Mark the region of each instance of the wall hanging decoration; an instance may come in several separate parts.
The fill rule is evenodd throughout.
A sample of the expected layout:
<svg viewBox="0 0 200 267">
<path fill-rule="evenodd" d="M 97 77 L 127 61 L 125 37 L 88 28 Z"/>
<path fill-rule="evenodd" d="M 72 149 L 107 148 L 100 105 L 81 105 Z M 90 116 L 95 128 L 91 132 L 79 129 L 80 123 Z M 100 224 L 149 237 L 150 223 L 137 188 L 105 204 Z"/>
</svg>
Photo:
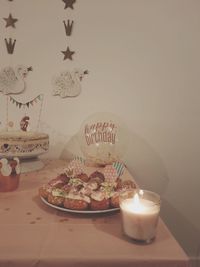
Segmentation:
<svg viewBox="0 0 200 267">
<path fill-rule="evenodd" d="M 4 38 L 5 43 L 8 54 L 13 54 L 16 43 L 16 39 L 14 39 L 10 37 L 8 38 Z M 4 17 L 3 19 L 6 23 L 5 26 L 6 28 L 10 27 L 14 29 L 16 28 L 15 24 L 16 24 L 17 21 L 18 23 L 18 19 L 13 17 L 11 13 L 9 13 L 8 17 Z"/>
<path fill-rule="evenodd" d="M 69 36 L 72 34 L 73 25 L 74 21 L 72 20 L 73 21 L 67 20 L 67 25 L 65 21 L 63 21 L 65 29 L 66 35 Z"/>
<path fill-rule="evenodd" d="M 16 39 L 13 40 L 12 38 L 7 39 L 6 37 L 4 40 L 5 42 L 8 54 L 13 54 L 16 42 Z"/>
<path fill-rule="evenodd" d="M 21 93 L 25 90 L 26 86 L 25 79 L 30 71 L 32 71 L 32 67 L 28 67 L 21 65 L 17 65 L 19 66 L 13 67 L 9 66 L 4 68 L 0 71 L 0 90 L 3 94 L 7 95 L 8 94 L 17 94 Z"/>
<path fill-rule="evenodd" d="M 68 60 L 73 60 L 72 56 L 75 52 L 76 51 L 72 51 L 68 48 L 70 47 L 67 47 L 66 51 L 61 51 L 64 55 L 64 56 L 63 60 L 70 59 Z"/>
<path fill-rule="evenodd" d="M 53 79 L 52 84 L 53 82 L 53 96 L 58 95 L 62 98 L 69 97 L 74 97 L 79 95 L 81 91 L 81 81 L 86 74 L 88 74 L 88 72 L 86 69 L 85 71 L 78 69 L 76 69 L 72 71 L 64 71 L 62 72 L 54 78 Z"/>
<path fill-rule="evenodd" d="M 3 18 L 5 21 L 6 22 L 6 26 L 4 27 L 9 27 L 10 26 L 14 28 L 15 28 L 15 23 L 19 20 L 17 18 L 13 18 L 11 12 L 8 17 L 9 18 Z"/>
<path fill-rule="evenodd" d="M 64 10 L 65 9 L 69 8 L 73 9 L 74 7 L 73 6 L 76 1 L 77 0 L 62 0 L 65 4 Z"/>
<path fill-rule="evenodd" d="M 65 30 L 66 36 L 71 36 L 72 32 L 72 28 L 73 28 L 74 21 L 67 20 L 67 25 L 65 21 L 63 21 Z M 64 55 L 63 61 L 64 60 L 68 60 L 66 59 L 73 60 L 73 57 L 72 57 L 75 53 L 75 51 L 72 51 L 69 47 L 68 45 L 67 48 L 65 51 L 61 51 Z M 65 7 L 64 7 L 65 9 L 69 8 L 73 9 L 73 6 L 75 2 L 75 0 L 63 0 L 64 4 L 65 2 Z"/>
<path fill-rule="evenodd" d="M 52 80 L 53 89 L 52 94 L 54 96 L 58 95 L 62 98 L 70 97 L 74 97 L 78 96 L 81 92 L 81 81 L 84 76 L 84 75 L 88 74 L 88 70 L 77 69 L 73 69 L 75 70 L 68 70 L 60 72 L 60 74 L 56 75 L 55 76 Z M 68 39 L 72 34 L 73 26 L 75 21 L 67 19 L 67 23 L 64 19 L 63 21 L 65 33 Z M 72 61 L 75 53 L 75 51 L 71 50 L 68 44 L 66 50 L 61 51 L 61 52 L 64 56 L 63 60 L 67 60 Z M 76 1 L 74 0 L 62 0 L 65 4 L 65 5 L 64 9 L 71 8 L 69 9 L 74 9 L 73 5 L 74 5 Z"/>
</svg>

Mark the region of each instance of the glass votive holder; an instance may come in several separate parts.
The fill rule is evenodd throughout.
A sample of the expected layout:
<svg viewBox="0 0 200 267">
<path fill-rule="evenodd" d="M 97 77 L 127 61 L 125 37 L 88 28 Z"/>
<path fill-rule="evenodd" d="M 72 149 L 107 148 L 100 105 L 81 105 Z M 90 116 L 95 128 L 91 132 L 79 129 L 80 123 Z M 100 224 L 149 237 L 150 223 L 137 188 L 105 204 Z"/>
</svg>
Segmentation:
<svg viewBox="0 0 200 267">
<path fill-rule="evenodd" d="M 12 158 L 14 159 L 8 159 L 4 158 L 0 159 L 0 192 L 7 192 L 16 190 L 18 188 L 20 179 L 20 166 L 19 159 L 16 157 Z"/>
<path fill-rule="evenodd" d="M 154 192 L 138 189 L 133 190 L 129 190 L 121 193 L 120 198 L 120 207 L 122 219 L 122 226 L 124 234 L 129 237 L 136 241 L 147 243 L 151 243 L 155 239 L 157 226 L 159 217 L 160 209 L 160 196 Z"/>
</svg>

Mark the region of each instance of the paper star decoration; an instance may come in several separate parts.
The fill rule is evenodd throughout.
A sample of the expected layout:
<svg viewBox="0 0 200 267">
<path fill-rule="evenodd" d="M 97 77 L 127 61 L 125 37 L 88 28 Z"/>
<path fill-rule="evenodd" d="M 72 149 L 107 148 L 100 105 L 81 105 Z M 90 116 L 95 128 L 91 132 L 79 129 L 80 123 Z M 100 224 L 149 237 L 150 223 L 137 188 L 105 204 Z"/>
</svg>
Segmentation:
<svg viewBox="0 0 200 267">
<path fill-rule="evenodd" d="M 70 50 L 68 46 L 66 51 L 61 51 L 64 55 L 64 59 L 63 60 L 69 59 L 72 60 L 73 59 L 72 56 L 75 52 Z"/>
<path fill-rule="evenodd" d="M 6 22 L 6 26 L 5 27 L 13 26 L 11 27 L 15 28 L 15 23 L 19 20 L 17 19 L 12 17 L 12 14 L 10 13 L 8 18 L 3 18 Z"/>
<path fill-rule="evenodd" d="M 64 10 L 65 8 L 66 10 L 69 6 L 69 8 L 73 9 L 73 6 L 76 1 L 77 0 L 64 0 L 63 1 L 65 4 Z"/>
</svg>

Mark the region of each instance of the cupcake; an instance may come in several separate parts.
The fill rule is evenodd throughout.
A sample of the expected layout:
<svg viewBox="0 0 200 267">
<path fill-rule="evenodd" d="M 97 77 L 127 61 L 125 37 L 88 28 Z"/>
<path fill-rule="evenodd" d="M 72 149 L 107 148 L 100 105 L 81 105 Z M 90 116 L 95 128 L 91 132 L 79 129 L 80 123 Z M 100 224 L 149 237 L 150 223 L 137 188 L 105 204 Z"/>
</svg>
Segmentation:
<svg viewBox="0 0 200 267">
<path fill-rule="evenodd" d="M 104 174 L 98 171 L 96 171 L 92 173 L 89 177 L 90 181 L 92 179 L 94 179 L 100 183 L 104 182 L 105 179 Z"/>
<path fill-rule="evenodd" d="M 95 192 L 93 192 L 90 197 L 91 197 L 91 199 L 90 206 L 91 210 L 105 210 L 109 208 L 110 204 L 109 199 L 105 197 L 105 194 L 103 192 L 99 191 Z"/>
<path fill-rule="evenodd" d="M 52 189 L 51 193 L 48 194 L 48 196 L 47 201 L 51 204 L 58 206 L 63 206 L 63 203 L 65 199 L 65 192 L 63 190 L 55 188 L 56 189 Z"/>
<path fill-rule="evenodd" d="M 56 188 L 61 188 L 69 182 L 70 178 L 64 173 L 62 174 L 61 174 L 55 178 L 51 180 L 50 179 L 49 185 Z"/>
<path fill-rule="evenodd" d="M 82 195 L 78 193 L 69 193 L 65 199 L 63 204 L 65 208 L 75 210 L 87 210 L 89 206 L 90 200 L 90 198 L 86 196 Z"/>
<path fill-rule="evenodd" d="M 88 182 L 89 178 L 87 174 L 85 173 L 81 173 L 77 175 L 76 174 L 76 178 L 77 178 L 83 181 L 84 182 Z"/>
<path fill-rule="evenodd" d="M 110 203 L 111 207 L 115 208 L 119 208 L 119 197 L 120 193 L 119 192 L 115 192 L 111 197 L 110 199 Z"/>
<path fill-rule="evenodd" d="M 51 194 L 53 187 L 48 184 L 47 184 L 43 185 L 43 186 L 39 188 L 39 196 L 45 198 L 43 199 L 48 199 L 48 195 Z"/>
</svg>

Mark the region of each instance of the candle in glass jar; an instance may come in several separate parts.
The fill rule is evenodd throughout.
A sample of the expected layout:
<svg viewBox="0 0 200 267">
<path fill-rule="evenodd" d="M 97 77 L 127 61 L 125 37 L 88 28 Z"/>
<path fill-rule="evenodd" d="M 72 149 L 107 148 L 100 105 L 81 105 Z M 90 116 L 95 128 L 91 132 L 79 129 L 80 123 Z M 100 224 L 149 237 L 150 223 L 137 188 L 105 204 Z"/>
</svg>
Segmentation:
<svg viewBox="0 0 200 267">
<path fill-rule="evenodd" d="M 123 228 L 125 234 L 130 237 L 137 240 L 146 241 L 150 241 L 155 237 L 160 208 L 160 205 L 158 205 L 152 200 L 143 197 L 143 196 L 140 198 L 139 194 L 136 193 L 133 198 L 129 198 L 122 200 L 120 206 L 122 214 Z"/>
</svg>

